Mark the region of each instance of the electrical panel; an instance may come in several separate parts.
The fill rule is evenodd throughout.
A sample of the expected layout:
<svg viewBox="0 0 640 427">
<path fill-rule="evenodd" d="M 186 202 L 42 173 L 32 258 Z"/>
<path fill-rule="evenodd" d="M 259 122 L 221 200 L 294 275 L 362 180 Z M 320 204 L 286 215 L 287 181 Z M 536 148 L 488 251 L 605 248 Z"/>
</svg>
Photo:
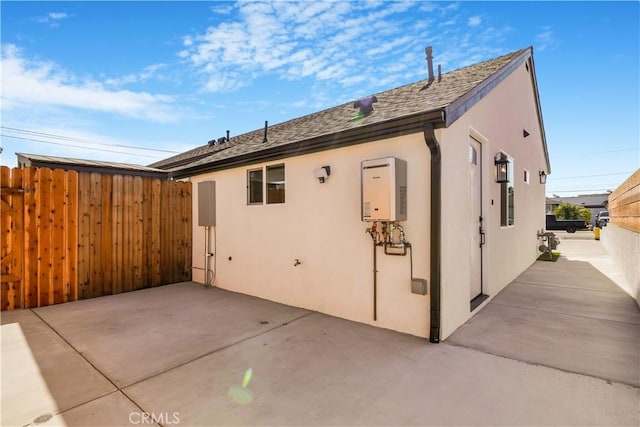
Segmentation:
<svg viewBox="0 0 640 427">
<path fill-rule="evenodd" d="M 407 165 L 406 161 L 392 157 L 362 161 L 361 168 L 362 221 L 405 221 L 407 217 Z"/>
<path fill-rule="evenodd" d="M 216 209 L 215 196 L 216 193 L 215 188 L 215 181 L 204 181 L 198 183 L 198 222 L 199 226 L 215 226 L 216 216 L 215 207 Z"/>
</svg>

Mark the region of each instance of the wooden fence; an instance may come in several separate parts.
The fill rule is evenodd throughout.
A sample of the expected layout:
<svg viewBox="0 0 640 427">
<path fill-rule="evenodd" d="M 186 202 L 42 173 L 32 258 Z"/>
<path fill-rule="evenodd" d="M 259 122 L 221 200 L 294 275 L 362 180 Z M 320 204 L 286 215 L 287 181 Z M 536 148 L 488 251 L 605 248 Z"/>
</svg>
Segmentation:
<svg viewBox="0 0 640 427">
<path fill-rule="evenodd" d="M 610 215 L 610 223 L 634 232 L 640 233 L 640 169 L 639 169 L 614 191 L 609 196 L 609 202 L 608 207 Z"/>
<path fill-rule="evenodd" d="M 191 183 L 167 181 L 149 178 L 36 168 L 10 169 L 2 166 L 1 171 L 2 202 L 1 211 L 2 240 L 0 273 L 2 310 L 37 307 L 129 291 L 154 286 L 191 280 L 192 217 L 191 210 Z"/>
</svg>

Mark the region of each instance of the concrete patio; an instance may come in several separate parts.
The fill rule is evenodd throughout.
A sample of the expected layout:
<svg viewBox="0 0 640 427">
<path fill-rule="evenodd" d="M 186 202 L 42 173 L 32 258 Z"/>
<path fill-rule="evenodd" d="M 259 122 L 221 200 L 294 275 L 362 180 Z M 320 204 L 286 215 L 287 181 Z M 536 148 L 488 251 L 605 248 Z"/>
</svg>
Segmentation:
<svg viewBox="0 0 640 427">
<path fill-rule="evenodd" d="M 154 424 L 151 416 L 162 425 L 639 425 L 640 312 L 634 301 L 615 286 L 615 267 L 597 241 L 564 241 L 560 248 L 565 256 L 558 263 L 537 262 L 472 319 L 442 344 L 429 344 L 426 340 L 192 283 L 184 283 L 49 307 L 2 313 L 2 426 L 47 425 L 118 426 Z"/>
</svg>

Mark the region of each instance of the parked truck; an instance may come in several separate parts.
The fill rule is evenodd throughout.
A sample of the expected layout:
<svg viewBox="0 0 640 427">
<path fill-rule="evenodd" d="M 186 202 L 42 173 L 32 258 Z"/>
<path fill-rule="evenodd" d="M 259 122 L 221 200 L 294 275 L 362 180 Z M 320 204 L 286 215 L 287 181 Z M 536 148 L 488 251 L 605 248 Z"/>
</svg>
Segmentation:
<svg viewBox="0 0 640 427">
<path fill-rule="evenodd" d="M 546 214 L 546 230 L 564 230 L 569 233 L 573 233 L 577 230 L 587 229 L 588 225 L 586 221 L 582 220 L 561 220 L 557 219 L 555 215 L 551 214 Z"/>
</svg>

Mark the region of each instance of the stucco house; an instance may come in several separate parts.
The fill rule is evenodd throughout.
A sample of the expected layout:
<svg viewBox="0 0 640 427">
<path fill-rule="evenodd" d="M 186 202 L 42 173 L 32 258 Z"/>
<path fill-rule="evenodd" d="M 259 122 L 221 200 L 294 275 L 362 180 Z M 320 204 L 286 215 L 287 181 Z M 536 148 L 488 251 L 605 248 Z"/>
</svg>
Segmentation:
<svg viewBox="0 0 640 427">
<path fill-rule="evenodd" d="M 197 281 L 230 290 L 426 338 L 435 343 L 447 337 L 536 260 L 539 242 L 536 231 L 544 229 L 545 197 L 544 179 L 550 169 L 531 47 L 450 72 L 434 75 L 430 51 L 427 47 L 426 79 L 329 109 L 233 137 L 223 137 L 208 144 L 150 165 L 170 172 L 174 179 L 188 179 L 194 183 L 193 278 Z"/>
</svg>

